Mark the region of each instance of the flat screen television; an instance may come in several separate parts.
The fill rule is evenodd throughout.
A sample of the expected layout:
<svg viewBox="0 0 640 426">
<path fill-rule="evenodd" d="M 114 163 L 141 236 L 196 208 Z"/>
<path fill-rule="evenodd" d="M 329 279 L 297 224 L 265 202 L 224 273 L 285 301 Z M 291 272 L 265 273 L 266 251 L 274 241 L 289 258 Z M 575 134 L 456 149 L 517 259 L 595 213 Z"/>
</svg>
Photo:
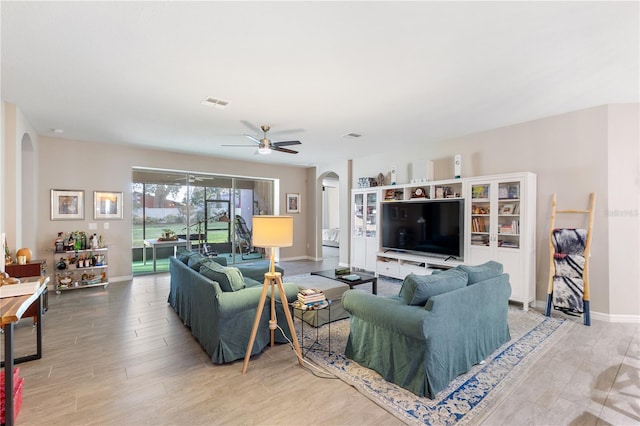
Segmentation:
<svg viewBox="0 0 640 426">
<path fill-rule="evenodd" d="M 447 257 L 452 256 L 457 259 L 463 260 L 464 234 L 464 199 L 439 199 L 431 200 L 391 202 L 382 204 L 381 228 L 382 238 L 381 245 L 383 249 L 407 252 L 423 253 L 429 255 Z"/>
</svg>

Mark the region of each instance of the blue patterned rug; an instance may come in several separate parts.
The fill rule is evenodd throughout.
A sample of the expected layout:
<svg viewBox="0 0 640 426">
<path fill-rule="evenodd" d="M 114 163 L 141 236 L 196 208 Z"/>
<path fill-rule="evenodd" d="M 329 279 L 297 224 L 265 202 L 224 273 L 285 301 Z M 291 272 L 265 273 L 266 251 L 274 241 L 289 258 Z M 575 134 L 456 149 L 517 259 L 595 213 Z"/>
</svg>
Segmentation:
<svg viewBox="0 0 640 426">
<path fill-rule="evenodd" d="M 497 350 L 482 363 L 473 367 L 469 372 L 458 377 L 433 400 L 418 396 L 392 383 L 388 382 L 372 370 L 362 367 L 344 356 L 344 350 L 349 332 L 349 319 L 333 322 L 331 328 L 331 353 L 311 351 L 306 356 L 319 366 L 323 367 L 407 424 L 450 425 L 458 425 L 481 422 L 519 382 L 524 377 L 524 373 L 555 343 L 575 324 L 563 319 L 548 317 L 534 311 L 525 312 L 520 309 L 509 308 L 509 323 L 512 339 Z M 320 336 L 320 345 L 326 349 L 328 326 L 319 328 Z M 311 337 L 315 338 L 315 333 L 306 333 L 305 347 L 311 344 Z"/>
</svg>

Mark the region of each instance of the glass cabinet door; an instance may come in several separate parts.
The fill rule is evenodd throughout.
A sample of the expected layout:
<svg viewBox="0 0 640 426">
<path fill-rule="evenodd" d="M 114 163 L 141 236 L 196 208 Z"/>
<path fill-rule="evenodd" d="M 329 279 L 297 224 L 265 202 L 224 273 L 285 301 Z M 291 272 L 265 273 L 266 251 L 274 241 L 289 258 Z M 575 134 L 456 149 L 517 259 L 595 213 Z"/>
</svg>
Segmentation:
<svg viewBox="0 0 640 426">
<path fill-rule="evenodd" d="M 472 184 L 471 199 L 471 244 L 475 246 L 490 246 L 491 227 L 490 214 L 491 184 Z"/>
<path fill-rule="evenodd" d="M 364 202 L 364 194 L 354 194 L 354 204 L 353 202 L 354 210 L 354 228 L 353 226 L 354 237 L 364 236 L 365 232 Z"/>
<path fill-rule="evenodd" d="M 515 181 L 513 182 L 500 182 L 498 186 L 498 246 L 504 248 L 514 248 L 516 249 L 520 247 L 520 182 Z"/>
<path fill-rule="evenodd" d="M 366 223 L 366 237 L 376 237 L 377 211 L 377 198 L 375 193 L 371 194 L 367 194 L 367 200 Z"/>
</svg>

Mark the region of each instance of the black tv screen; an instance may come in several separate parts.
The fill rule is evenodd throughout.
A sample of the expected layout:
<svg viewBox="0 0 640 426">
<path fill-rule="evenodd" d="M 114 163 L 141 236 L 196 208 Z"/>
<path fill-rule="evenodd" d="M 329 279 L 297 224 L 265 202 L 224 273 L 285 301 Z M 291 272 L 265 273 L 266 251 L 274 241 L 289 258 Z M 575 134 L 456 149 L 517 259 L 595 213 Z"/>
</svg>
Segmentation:
<svg viewBox="0 0 640 426">
<path fill-rule="evenodd" d="M 432 200 L 383 203 L 381 228 L 382 236 L 381 244 L 383 249 L 422 253 L 446 257 L 452 256 L 463 261 L 464 211 L 464 199 L 443 199 L 441 200 Z"/>
</svg>

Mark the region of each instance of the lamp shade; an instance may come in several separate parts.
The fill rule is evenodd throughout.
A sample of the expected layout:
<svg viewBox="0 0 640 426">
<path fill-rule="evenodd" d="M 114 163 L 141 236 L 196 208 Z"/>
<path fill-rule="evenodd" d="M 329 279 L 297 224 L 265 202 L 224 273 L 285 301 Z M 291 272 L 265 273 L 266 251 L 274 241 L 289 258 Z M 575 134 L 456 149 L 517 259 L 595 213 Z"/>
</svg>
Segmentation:
<svg viewBox="0 0 640 426">
<path fill-rule="evenodd" d="M 253 217 L 253 224 L 252 237 L 254 246 L 267 248 L 276 247 L 288 247 L 293 245 L 293 216 L 279 216 L 257 215 Z"/>
</svg>

